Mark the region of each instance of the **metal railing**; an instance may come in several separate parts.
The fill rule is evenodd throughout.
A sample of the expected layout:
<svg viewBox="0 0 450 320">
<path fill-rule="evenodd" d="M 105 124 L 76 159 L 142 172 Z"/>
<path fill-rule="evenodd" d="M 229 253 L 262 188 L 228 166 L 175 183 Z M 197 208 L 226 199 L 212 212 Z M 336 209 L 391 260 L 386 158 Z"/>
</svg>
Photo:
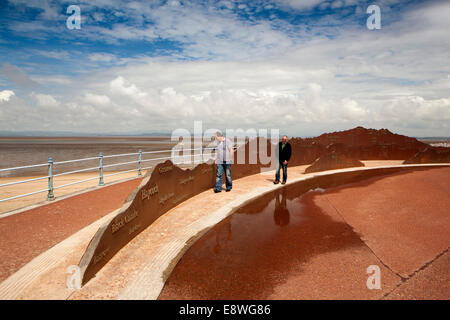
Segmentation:
<svg viewBox="0 0 450 320">
<path fill-rule="evenodd" d="M 98 186 L 104 186 L 104 178 L 130 172 L 137 171 L 137 177 L 142 176 L 142 171 L 153 168 L 153 166 L 143 167 L 143 163 L 155 161 L 161 161 L 170 159 L 174 164 L 194 164 L 203 162 L 203 150 L 215 150 L 215 148 L 205 148 L 182 149 L 176 149 L 152 151 L 148 151 L 144 152 L 140 150 L 136 153 L 130 153 L 110 155 L 104 155 L 100 151 L 99 156 L 79 159 L 54 162 L 52 157 L 49 158 L 47 163 L 38 164 L 9 168 L 0 169 L 0 173 L 2 172 L 19 170 L 31 168 L 43 167 L 47 166 L 48 172 L 46 176 L 16 181 L 0 184 L 0 188 L 14 185 L 48 179 L 48 188 L 32 192 L 22 194 L 6 198 L 0 199 L 0 203 L 40 193 L 47 192 L 47 201 L 55 200 L 54 190 L 98 179 Z M 54 186 L 54 178 L 66 175 L 83 172 L 93 171 L 98 169 L 99 175 L 97 176 L 72 182 L 57 186 Z M 98 166 L 69 171 L 56 174 L 53 173 L 55 165 L 69 164 L 77 162 L 90 161 L 93 160 L 99 161 Z M 104 159 L 117 158 L 127 156 L 138 156 L 137 160 L 115 163 L 104 165 Z M 104 168 L 118 167 L 137 163 L 137 167 L 129 170 L 123 170 L 108 174 L 104 174 Z M 170 151 L 171 155 L 166 157 L 162 157 L 143 159 L 143 155 L 163 153 L 169 153 Z M 178 151 L 183 151 L 183 156 L 174 154 Z M 193 151 L 193 153 L 188 155 L 184 154 L 187 151 Z M 182 163 L 175 159 L 182 158 Z M 195 151 L 200 151 L 196 156 Z M 196 157 L 200 157 L 200 160 L 196 160 Z M 188 157 L 190 161 L 185 161 Z"/>
</svg>

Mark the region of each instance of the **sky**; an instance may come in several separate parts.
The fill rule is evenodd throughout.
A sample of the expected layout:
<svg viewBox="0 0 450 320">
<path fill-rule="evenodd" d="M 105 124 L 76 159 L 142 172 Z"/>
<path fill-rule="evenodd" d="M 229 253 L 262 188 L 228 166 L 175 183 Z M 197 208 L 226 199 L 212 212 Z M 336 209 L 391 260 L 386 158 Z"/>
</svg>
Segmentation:
<svg viewBox="0 0 450 320">
<path fill-rule="evenodd" d="M 373 1 L 337 0 L 173 1 L 134 1 L 100 0 L 96 1 L 0 0 L 0 132 L 39 131 L 129 134 L 170 132 L 178 128 L 192 129 L 195 121 L 202 121 L 203 129 L 279 129 L 281 134 L 293 136 L 309 136 L 361 126 L 378 129 L 387 128 L 393 132 L 413 136 L 450 136 L 450 1 L 413 1 L 385 0 Z M 371 29 L 366 26 L 371 13 L 366 10 L 371 4 L 380 7 L 381 29 Z M 73 4 L 80 8 L 80 28 L 68 27 L 68 21 L 74 12 L 68 9 Z"/>
</svg>

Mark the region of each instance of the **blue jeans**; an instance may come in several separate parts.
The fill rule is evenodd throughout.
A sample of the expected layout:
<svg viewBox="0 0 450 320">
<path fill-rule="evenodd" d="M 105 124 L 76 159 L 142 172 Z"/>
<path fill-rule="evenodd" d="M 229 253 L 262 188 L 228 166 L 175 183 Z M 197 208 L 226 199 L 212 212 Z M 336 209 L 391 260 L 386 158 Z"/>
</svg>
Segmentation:
<svg viewBox="0 0 450 320">
<path fill-rule="evenodd" d="M 218 163 L 217 162 L 216 182 L 215 188 L 218 192 L 222 190 L 223 176 L 224 171 L 225 171 L 226 183 L 226 190 L 231 190 L 232 186 L 231 171 L 231 164 L 225 162 L 220 164 Z"/>
<path fill-rule="evenodd" d="M 282 167 L 283 171 L 283 181 L 286 182 L 287 180 L 287 166 L 289 165 L 282 163 L 285 161 L 278 161 L 277 164 L 276 174 L 275 177 L 276 181 L 280 181 L 280 170 Z"/>
</svg>

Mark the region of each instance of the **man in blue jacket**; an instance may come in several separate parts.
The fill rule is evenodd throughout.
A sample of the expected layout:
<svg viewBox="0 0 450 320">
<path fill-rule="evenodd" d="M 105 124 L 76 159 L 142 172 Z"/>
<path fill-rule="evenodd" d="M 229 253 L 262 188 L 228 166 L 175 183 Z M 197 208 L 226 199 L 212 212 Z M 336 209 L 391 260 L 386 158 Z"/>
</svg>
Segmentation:
<svg viewBox="0 0 450 320">
<path fill-rule="evenodd" d="M 287 169 L 288 163 L 290 160 L 292 152 L 291 146 L 289 142 L 287 142 L 287 137 L 286 135 L 282 137 L 282 141 L 278 143 L 278 157 L 277 166 L 274 184 L 278 184 L 280 181 L 280 170 L 282 167 L 283 171 L 283 179 L 282 184 L 285 184 L 287 180 Z"/>
</svg>

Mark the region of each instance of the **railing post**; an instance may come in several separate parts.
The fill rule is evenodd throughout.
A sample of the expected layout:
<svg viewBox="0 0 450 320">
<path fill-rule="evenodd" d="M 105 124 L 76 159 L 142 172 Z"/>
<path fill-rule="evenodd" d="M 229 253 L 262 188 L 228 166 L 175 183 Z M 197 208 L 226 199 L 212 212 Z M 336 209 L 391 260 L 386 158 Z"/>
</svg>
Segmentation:
<svg viewBox="0 0 450 320">
<path fill-rule="evenodd" d="M 142 174 L 142 164 L 141 166 L 142 158 L 142 151 L 143 150 L 139 149 L 139 153 L 138 166 L 138 176 L 141 176 Z"/>
<path fill-rule="evenodd" d="M 48 164 L 48 190 L 47 201 L 49 201 L 54 200 L 53 185 L 53 161 L 52 157 L 49 157 Z"/>
<path fill-rule="evenodd" d="M 99 154 L 100 161 L 99 166 L 100 173 L 99 180 L 99 186 L 104 186 L 103 173 L 103 155 L 101 151 Z"/>
<path fill-rule="evenodd" d="M 182 152 L 183 150 L 182 154 L 184 155 L 180 156 L 178 154 L 178 157 L 182 158 L 182 162 L 178 163 L 181 164 L 185 164 L 185 156 L 184 143 L 182 142 L 180 143 L 181 147 Z"/>
</svg>

